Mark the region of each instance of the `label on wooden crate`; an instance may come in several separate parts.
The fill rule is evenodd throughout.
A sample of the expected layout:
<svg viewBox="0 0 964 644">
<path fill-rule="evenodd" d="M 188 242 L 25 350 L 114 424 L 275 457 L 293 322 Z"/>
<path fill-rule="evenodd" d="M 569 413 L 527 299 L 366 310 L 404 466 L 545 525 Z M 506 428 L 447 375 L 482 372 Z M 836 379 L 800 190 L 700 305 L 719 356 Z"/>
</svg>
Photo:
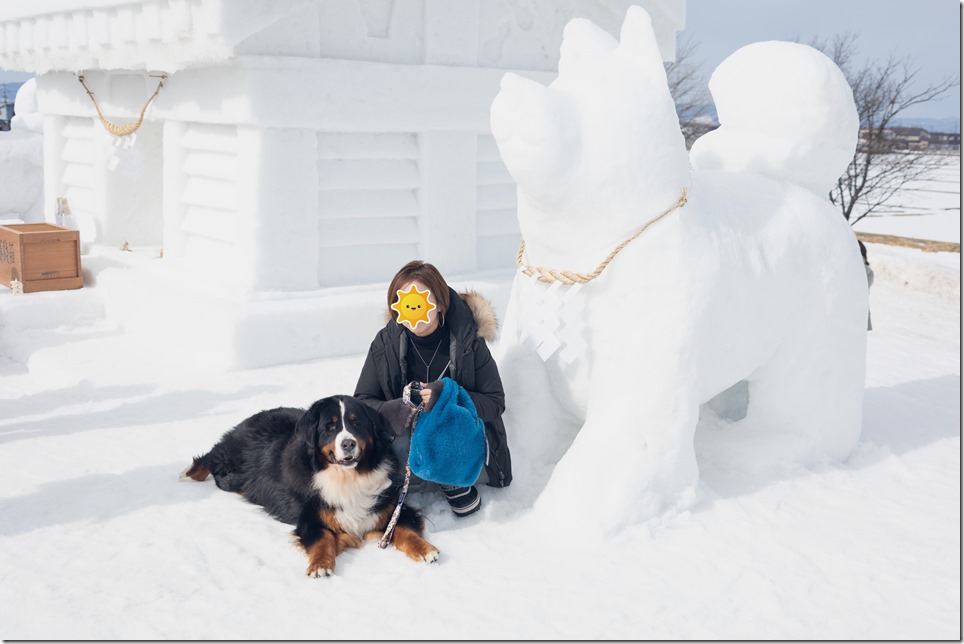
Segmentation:
<svg viewBox="0 0 964 644">
<path fill-rule="evenodd" d="M 16 264 L 16 255 L 15 246 L 6 240 L 0 240 L 0 263 Z"/>
</svg>

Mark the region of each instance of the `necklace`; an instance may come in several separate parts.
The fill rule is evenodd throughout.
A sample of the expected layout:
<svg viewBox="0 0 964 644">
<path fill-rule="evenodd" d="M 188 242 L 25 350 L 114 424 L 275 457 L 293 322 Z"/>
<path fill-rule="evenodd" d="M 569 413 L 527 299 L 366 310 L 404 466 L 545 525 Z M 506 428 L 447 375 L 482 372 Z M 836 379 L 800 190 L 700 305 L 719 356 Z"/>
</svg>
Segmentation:
<svg viewBox="0 0 964 644">
<path fill-rule="evenodd" d="M 420 360 L 426 368 L 426 377 L 424 381 L 426 383 L 430 382 L 429 377 L 429 372 L 430 366 L 434 360 L 440 348 L 442 343 L 446 339 L 443 336 L 440 340 L 434 352 L 430 361 L 426 362 L 422 356 L 416 344 L 413 341 L 412 346 L 415 350 L 416 354 Z"/>
</svg>

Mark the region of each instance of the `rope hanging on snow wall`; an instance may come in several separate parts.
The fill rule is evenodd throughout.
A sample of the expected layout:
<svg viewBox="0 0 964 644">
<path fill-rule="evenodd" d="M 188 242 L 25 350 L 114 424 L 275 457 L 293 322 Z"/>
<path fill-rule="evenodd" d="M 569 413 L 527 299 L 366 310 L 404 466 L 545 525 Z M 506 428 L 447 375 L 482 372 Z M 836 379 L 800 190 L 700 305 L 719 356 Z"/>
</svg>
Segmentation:
<svg viewBox="0 0 964 644">
<path fill-rule="evenodd" d="M 148 99 L 144 105 L 137 120 L 133 123 L 122 125 L 118 125 L 111 122 L 104 116 L 95 97 L 93 92 L 87 86 L 83 75 L 78 75 L 78 79 L 91 99 L 100 120 L 107 131 L 111 134 L 117 137 L 121 137 L 134 133 L 141 125 L 148 107 L 160 91 L 167 76 L 162 76 L 155 91 Z"/>
</svg>

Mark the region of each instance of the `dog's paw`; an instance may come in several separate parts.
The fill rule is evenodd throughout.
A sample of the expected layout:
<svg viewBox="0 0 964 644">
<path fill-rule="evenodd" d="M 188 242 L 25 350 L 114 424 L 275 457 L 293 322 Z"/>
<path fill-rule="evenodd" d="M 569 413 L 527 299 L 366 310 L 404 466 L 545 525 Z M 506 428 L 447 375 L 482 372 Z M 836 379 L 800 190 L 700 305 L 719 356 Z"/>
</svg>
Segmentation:
<svg viewBox="0 0 964 644">
<path fill-rule="evenodd" d="M 395 547 L 411 559 L 417 562 L 433 563 L 439 559 L 440 553 L 438 549 L 422 537 L 420 533 L 409 528 L 400 528 L 395 532 L 394 543 Z"/>
<path fill-rule="evenodd" d="M 424 540 L 420 543 L 405 543 L 403 542 L 396 544 L 396 547 L 413 560 L 417 562 L 434 563 L 440 559 L 440 551 L 432 545 Z"/>
<path fill-rule="evenodd" d="M 306 572 L 307 576 L 315 578 L 328 577 L 332 576 L 334 572 L 333 568 L 328 568 L 321 565 L 312 565 L 314 566 L 309 566 Z"/>
</svg>

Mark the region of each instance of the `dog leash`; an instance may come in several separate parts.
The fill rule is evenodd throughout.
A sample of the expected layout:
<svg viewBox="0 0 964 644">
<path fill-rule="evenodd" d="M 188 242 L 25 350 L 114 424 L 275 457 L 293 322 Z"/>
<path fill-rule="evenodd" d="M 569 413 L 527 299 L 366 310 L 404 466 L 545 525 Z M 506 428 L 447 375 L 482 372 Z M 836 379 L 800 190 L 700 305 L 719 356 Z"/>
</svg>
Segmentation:
<svg viewBox="0 0 964 644">
<path fill-rule="evenodd" d="M 378 548 L 385 549 L 391 541 L 409 486 L 411 475 L 411 468 L 406 462 L 406 471 L 404 480 L 396 507 L 382 537 L 378 543 Z M 402 399 L 411 410 L 405 425 L 411 437 L 414 431 L 414 427 L 418 417 L 424 409 L 424 402 L 415 403 L 412 399 L 413 394 L 417 396 L 422 387 L 418 381 L 413 381 L 404 387 Z"/>
</svg>

